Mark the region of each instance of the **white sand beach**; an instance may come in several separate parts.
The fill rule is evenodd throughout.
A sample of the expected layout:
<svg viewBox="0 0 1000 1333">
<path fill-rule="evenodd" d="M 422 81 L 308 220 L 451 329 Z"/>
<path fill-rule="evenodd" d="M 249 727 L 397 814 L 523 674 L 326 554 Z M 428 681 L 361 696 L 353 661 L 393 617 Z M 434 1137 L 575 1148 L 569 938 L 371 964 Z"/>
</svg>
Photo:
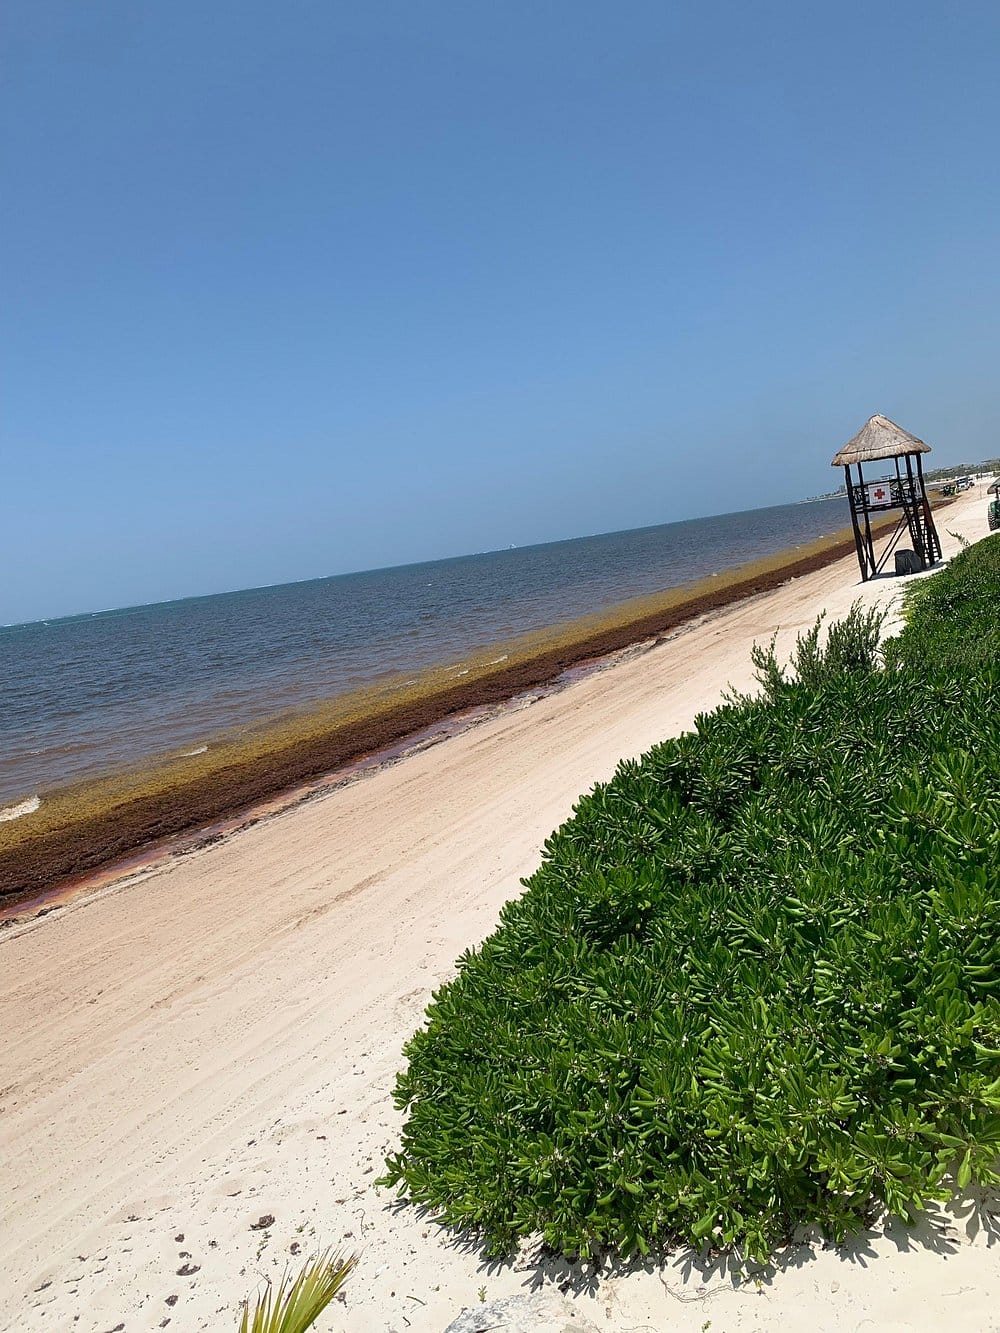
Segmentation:
<svg viewBox="0 0 1000 1333">
<path fill-rule="evenodd" d="M 946 1213 L 912 1231 L 896 1225 L 866 1233 L 840 1249 L 802 1243 L 787 1250 L 772 1277 L 744 1284 L 681 1253 L 664 1266 L 595 1279 L 578 1268 L 524 1255 L 514 1264 L 491 1262 L 373 1184 L 401 1123 L 390 1096 L 403 1045 L 461 952 L 483 938 L 539 859 L 542 842 L 594 783 L 716 704 L 725 686 L 751 687 L 750 646 L 778 631 L 781 651 L 824 610 L 836 618 L 855 601 L 889 604 L 904 584 L 891 577 L 861 586 L 854 556 L 636 649 L 556 693 L 518 705 L 440 743 L 281 812 L 208 847 L 172 859 L 0 933 L 0 1328 L 11 1333 L 235 1329 L 238 1301 L 299 1256 L 331 1244 L 360 1255 L 357 1271 L 316 1328 L 356 1333 L 438 1333 L 465 1307 L 555 1281 L 599 1327 L 615 1330 L 859 1330 L 1000 1329 L 1000 1250 L 986 1210 Z M 986 535 L 986 502 L 979 486 L 938 516 L 945 553 Z"/>
</svg>

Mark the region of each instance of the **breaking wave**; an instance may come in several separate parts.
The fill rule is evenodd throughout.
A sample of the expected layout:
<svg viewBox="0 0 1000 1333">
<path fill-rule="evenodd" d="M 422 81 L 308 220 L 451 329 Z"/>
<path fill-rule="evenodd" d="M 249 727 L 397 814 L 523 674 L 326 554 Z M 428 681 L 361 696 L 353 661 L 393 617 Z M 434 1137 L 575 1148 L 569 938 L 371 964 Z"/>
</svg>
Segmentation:
<svg viewBox="0 0 1000 1333">
<path fill-rule="evenodd" d="M 39 809 L 41 802 L 37 794 L 19 803 L 5 807 L 0 807 L 0 822 L 7 822 L 35 812 Z"/>
</svg>

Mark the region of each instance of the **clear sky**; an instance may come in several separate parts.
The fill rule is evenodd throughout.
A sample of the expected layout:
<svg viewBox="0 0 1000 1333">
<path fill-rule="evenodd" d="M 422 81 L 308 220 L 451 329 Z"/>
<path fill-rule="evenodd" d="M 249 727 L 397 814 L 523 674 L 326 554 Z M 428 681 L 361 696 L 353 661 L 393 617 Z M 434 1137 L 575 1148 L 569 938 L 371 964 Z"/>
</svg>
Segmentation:
<svg viewBox="0 0 1000 1333">
<path fill-rule="evenodd" d="M 555 0 L 209 0 L 7 0 L 2 32 L 3 277 L 0 407 L 0 621 L 7 622 L 535 542 L 795 499 L 838 484 L 828 459 L 871 413 L 884 412 L 934 446 L 933 464 L 997 454 L 1000 392 L 1000 6 L 993 1 L 784 3 Z"/>
</svg>

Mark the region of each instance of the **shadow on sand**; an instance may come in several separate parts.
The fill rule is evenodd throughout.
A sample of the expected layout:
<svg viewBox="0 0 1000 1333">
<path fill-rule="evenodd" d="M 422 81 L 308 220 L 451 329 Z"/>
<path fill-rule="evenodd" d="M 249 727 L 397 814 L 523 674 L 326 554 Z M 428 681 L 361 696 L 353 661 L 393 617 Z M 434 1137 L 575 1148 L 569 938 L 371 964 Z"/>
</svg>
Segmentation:
<svg viewBox="0 0 1000 1333">
<path fill-rule="evenodd" d="M 870 1225 L 838 1245 L 811 1228 L 800 1228 L 790 1242 L 776 1249 L 767 1265 L 745 1260 L 736 1252 L 678 1247 L 642 1258 L 623 1260 L 608 1252 L 576 1261 L 551 1252 L 541 1243 L 528 1243 L 512 1254 L 491 1256 L 480 1238 L 465 1232 L 448 1231 L 448 1246 L 476 1258 L 478 1273 L 494 1277 L 515 1271 L 523 1275 L 521 1285 L 529 1292 L 553 1285 L 569 1297 L 598 1296 L 603 1281 L 642 1274 L 657 1279 L 667 1294 L 680 1304 L 704 1302 L 726 1290 L 759 1291 L 779 1284 L 783 1274 L 813 1264 L 821 1251 L 831 1252 L 844 1264 L 864 1268 L 874 1267 L 886 1253 L 931 1252 L 946 1259 L 967 1243 L 983 1238 L 989 1247 L 1000 1242 L 1000 1191 L 970 1187 L 909 1221 L 887 1215 L 874 1218 Z M 434 1221 L 432 1211 L 397 1199 L 384 1207 L 392 1213 L 410 1212 L 424 1222 Z M 630 1333 L 644 1333 L 641 1324 Z"/>
</svg>

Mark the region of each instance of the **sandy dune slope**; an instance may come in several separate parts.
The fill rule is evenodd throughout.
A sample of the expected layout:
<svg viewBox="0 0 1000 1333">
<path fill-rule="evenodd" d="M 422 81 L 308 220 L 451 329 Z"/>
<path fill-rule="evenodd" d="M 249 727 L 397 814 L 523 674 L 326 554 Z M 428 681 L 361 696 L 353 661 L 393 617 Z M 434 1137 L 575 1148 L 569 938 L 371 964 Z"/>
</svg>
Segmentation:
<svg viewBox="0 0 1000 1333">
<path fill-rule="evenodd" d="M 491 931 L 500 907 L 538 862 L 541 843 L 591 784 L 716 703 L 725 685 L 750 686 L 749 646 L 779 626 L 784 647 L 822 608 L 842 614 L 856 597 L 887 603 L 900 591 L 894 579 L 860 587 L 853 558 L 710 618 L 539 700 L 525 703 L 396 764 L 275 815 L 236 835 L 0 934 L 0 1328 L 7 1330 L 213 1330 L 235 1327 L 235 1303 L 257 1283 L 318 1244 L 340 1244 L 362 1255 L 346 1296 L 318 1326 L 355 1332 L 441 1330 L 462 1306 L 551 1280 L 565 1283 L 598 1326 L 621 1330 L 1000 1328 L 1000 1273 L 986 1211 L 947 1215 L 910 1233 L 898 1228 L 863 1236 L 841 1251 L 797 1245 L 771 1281 L 746 1286 L 679 1257 L 663 1270 L 612 1276 L 599 1282 L 565 1265 L 490 1265 L 372 1185 L 399 1124 L 389 1096 L 403 1043 L 461 951 Z M 941 525 L 974 539 L 986 534 L 985 503 L 977 493 L 951 508 Z M 942 531 L 947 555 L 957 544 Z"/>
</svg>

